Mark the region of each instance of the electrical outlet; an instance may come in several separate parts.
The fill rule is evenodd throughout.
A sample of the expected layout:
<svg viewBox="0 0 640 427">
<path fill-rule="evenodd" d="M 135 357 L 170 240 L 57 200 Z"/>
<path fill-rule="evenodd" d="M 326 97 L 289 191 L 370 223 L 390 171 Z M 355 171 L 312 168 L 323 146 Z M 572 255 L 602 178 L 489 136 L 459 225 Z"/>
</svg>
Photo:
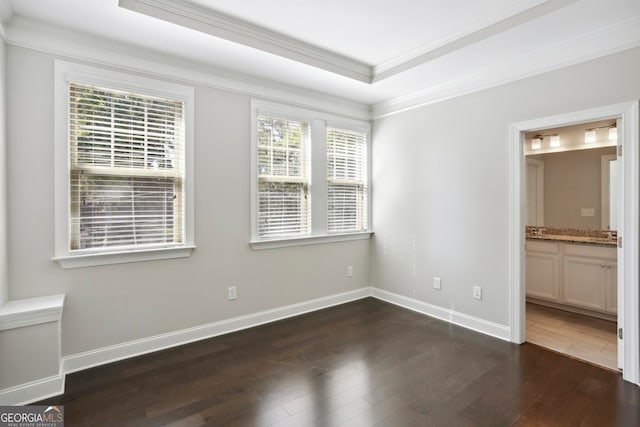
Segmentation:
<svg viewBox="0 0 640 427">
<path fill-rule="evenodd" d="M 353 277 L 353 266 L 348 266 L 347 269 L 347 276 L 349 277 Z"/>
<path fill-rule="evenodd" d="M 434 277 L 433 280 L 433 288 L 437 290 L 440 290 L 441 288 L 441 279 L 438 277 Z"/>
<path fill-rule="evenodd" d="M 231 286 L 233 287 L 228 287 L 228 300 L 235 300 L 237 297 L 237 290 L 236 286 Z"/>
<path fill-rule="evenodd" d="M 482 298 L 482 288 L 479 286 L 473 286 L 473 298 L 476 299 L 481 300 Z"/>
</svg>

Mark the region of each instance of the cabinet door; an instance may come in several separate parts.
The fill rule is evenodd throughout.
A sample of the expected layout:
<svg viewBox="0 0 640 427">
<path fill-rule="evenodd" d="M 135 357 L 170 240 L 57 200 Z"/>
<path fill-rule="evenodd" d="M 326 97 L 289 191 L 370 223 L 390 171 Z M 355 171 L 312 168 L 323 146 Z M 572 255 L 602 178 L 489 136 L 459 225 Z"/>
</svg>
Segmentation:
<svg viewBox="0 0 640 427">
<path fill-rule="evenodd" d="M 608 261 L 606 264 L 605 276 L 605 310 L 610 313 L 615 314 L 617 313 L 617 262 Z"/>
<path fill-rule="evenodd" d="M 526 295 L 551 301 L 560 301 L 558 289 L 558 258 L 557 254 L 553 254 L 533 252 L 527 252 L 526 257 Z"/>
<path fill-rule="evenodd" d="M 596 259 L 579 257 L 565 256 L 563 265 L 564 269 L 563 294 L 563 299 L 564 303 L 584 308 L 600 310 L 605 310 L 604 296 L 605 272 L 605 267 L 606 261 Z"/>
</svg>

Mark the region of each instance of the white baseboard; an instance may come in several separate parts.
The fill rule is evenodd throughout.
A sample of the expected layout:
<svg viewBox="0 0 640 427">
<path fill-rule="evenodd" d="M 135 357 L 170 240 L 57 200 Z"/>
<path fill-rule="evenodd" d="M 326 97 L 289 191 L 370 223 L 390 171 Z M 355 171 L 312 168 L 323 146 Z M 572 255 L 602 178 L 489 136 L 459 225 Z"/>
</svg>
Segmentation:
<svg viewBox="0 0 640 427">
<path fill-rule="evenodd" d="M 488 321 L 434 305 L 398 294 L 377 288 L 371 288 L 371 296 L 386 302 L 414 311 L 469 329 L 491 336 L 507 341 L 510 341 L 511 336 L 509 327 Z"/>
<path fill-rule="evenodd" d="M 189 328 L 177 331 L 145 338 L 67 356 L 63 358 L 63 373 L 70 373 L 164 349 L 245 329 L 333 306 L 364 298 L 371 296 L 371 288 L 365 287 L 359 289 L 269 310 Z"/>
<path fill-rule="evenodd" d="M 121 360 L 249 328 L 372 296 L 380 300 L 429 316 L 507 341 L 511 340 L 509 327 L 450 310 L 377 288 L 365 287 L 359 289 L 247 315 L 224 320 L 181 330 L 75 354 L 64 357 L 62 363 L 62 374 L 6 389 L 0 391 L 0 404 L 7 404 L 11 405 L 26 404 L 64 393 L 65 374 L 83 370 Z"/>
<path fill-rule="evenodd" d="M 0 405 L 22 405 L 59 395 L 64 393 L 64 386 L 65 378 L 63 374 L 59 374 L 54 376 L 19 385 L 11 388 L 0 390 Z"/>
</svg>

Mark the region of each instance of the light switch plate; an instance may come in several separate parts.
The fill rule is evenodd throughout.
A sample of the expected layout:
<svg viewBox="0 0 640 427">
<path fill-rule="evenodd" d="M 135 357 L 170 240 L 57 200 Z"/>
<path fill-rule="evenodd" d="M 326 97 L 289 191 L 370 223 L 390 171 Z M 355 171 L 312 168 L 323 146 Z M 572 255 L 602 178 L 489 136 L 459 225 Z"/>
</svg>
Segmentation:
<svg viewBox="0 0 640 427">
<path fill-rule="evenodd" d="M 581 216 L 586 217 L 591 217 L 595 216 L 595 208 L 582 208 L 581 211 Z"/>
</svg>

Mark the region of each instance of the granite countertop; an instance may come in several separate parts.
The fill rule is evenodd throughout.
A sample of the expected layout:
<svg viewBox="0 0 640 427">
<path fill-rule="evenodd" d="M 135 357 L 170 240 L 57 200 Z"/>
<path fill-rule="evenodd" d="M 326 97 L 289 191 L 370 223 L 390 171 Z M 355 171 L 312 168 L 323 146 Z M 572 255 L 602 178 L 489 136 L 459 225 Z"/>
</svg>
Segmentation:
<svg viewBox="0 0 640 427">
<path fill-rule="evenodd" d="M 615 247 L 617 244 L 617 233 L 613 231 L 593 230 L 565 229 L 546 227 L 536 227 L 526 226 L 526 240 L 552 241 L 579 244 Z"/>
</svg>

